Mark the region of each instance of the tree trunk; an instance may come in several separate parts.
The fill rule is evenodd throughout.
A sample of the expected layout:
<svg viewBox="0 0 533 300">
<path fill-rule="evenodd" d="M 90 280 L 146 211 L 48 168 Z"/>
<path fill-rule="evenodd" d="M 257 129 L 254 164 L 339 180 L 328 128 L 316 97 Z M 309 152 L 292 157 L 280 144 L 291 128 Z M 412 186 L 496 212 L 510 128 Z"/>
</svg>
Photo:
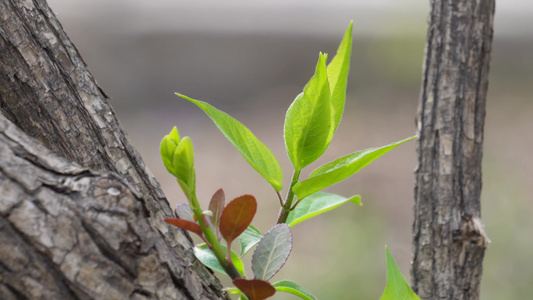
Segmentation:
<svg viewBox="0 0 533 300">
<path fill-rule="evenodd" d="M 0 299 L 7 299 L 213 299 L 226 298 L 217 279 L 194 259 L 190 237 L 179 229 L 169 228 L 163 219 L 174 215 L 157 182 L 146 168 L 138 153 L 130 144 L 119 124 L 104 92 L 99 88 L 76 49 L 44 0 L 22 1 L 0 1 L 0 110 L 3 115 L 0 119 L 1 144 L 0 172 Z"/>
<path fill-rule="evenodd" d="M 415 192 L 415 218 L 413 226 L 413 237 L 414 255 L 412 265 L 413 290 L 423 299 L 478 299 L 484 253 L 488 240 L 484 233 L 480 218 L 481 166 L 485 106 L 493 30 L 494 0 L 452 0 L 448 1 L 432 0 L 423 73 L 423 83 L 418 111 L 418 165 L 415 172 L 416 179 Z"/>
</svg>

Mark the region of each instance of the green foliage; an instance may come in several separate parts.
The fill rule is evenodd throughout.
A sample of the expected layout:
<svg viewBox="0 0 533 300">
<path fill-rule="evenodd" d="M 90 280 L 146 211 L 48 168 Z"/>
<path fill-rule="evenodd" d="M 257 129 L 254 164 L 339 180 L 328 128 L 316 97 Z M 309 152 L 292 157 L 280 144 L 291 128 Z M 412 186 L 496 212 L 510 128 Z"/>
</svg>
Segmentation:
<svg viewBox="0 0 533 300">
<path fill-rule="evenodd" d="M 219 262 L 215 253 L 211 250 L 207 244 L 201 244 L 194 247 L 194 253 L 197 259 L 205 265 L 211 269 L 218 272 L 223 274 L 227 274 L 223 267 Z M 231 251 L 231 259 L 233 264 L 241 275 L 244 275 L 244 265 L 242 261 L 239 257 L 235 252 Z M 226 247 L 222 246 L 222 247 L 226 253 Z"/>
<path fill-rule="evenodd" d="M 291 227 L 315 216 L 322 214 L 349 202 L 352 202 L 361 206 L 360 196 L 358 195 L 348 198 L 334 194 L 318 192 L 302 200 L 295 209 L 290 212 L 286 222 Z"/>
<path fill-rule="evenodd" d="M 377 148 L 373 148 L 359 151 L 337 159 L 334 161 L 320 167 L 311 173 L 308 179 L 294 185 L 293 190 L 299 199 L 303 199 L 306 197 L 340 182 L 353 175 L 381 156 L 400 145 L 416 137 L 411 137 L 401 141 L 385 146 Z"/>
<path fill-rule="evenodd" d="M 195 189 L 195 171 L 193 166 L 194 164 L 194 153 L 192 143 L 189 137 L 185 137 L 180 139 L 178 131 L 175 126 L 170 133 L 166 136 L 163 139 L 160 146 L 160 151 L 164 164 L 168 171 L 176 177 L 180 185 L 188 197 L 194 193 Z"/>
<path fill-rule="evenodd" d="M 331 100 L 334 111 L 334 117 L 335 123 L 334 130 L 336 130 L 341 120 L 344 109 L 346 94 L 347 80 L 350 66 L 350 62 L 352 46 L 352 36 L 353 22 L 350 22 L 349 26 L 339 47 L 335 56 L 327 67 L 327 76 L 330 84 Z"/>
<path fill-rule="evenodd" d="M 174 167 L 173 159 L 175 150 L 180 141 L 179 133 L 177 127 L 173 127 L 173 128 L 169 134 L 163 138 L 160 147 L 160 151 L 162 160 L 167 170 L 172 174 L 177 177 Z"/>
<path fill-rule="evenodd" d="M 350 23 L 334 58 L 327 64 L 327 54 L 320 53 L 314 74 L 287 110 L 284 127 L 285 148 L 294 168 L 293 175 L 286 199 L 282 199 L 280 192 L 282 188 L 282 170 L 277 160 L 269 149 L 245 126 L 227 114 L 204 102 L 179 94 L 178 96 L 191 102 L 203 110 L 252 167 L 263 176 L 274 189 L 278 197 L 281 208 L 277 223 L 263 235 L 251 223 L 256 213 L 257 205 L 256 199 L 250 195 L 243 195 L 226 204 L 223 190 L 219 189 L 212 197 L 207 211 L 201 210 L 195 191 L 194 153 L 191 140 L 187 137 L 181 139 L 176 127 L 162 140 L 160 150 L 163 162 L 168 171 L 176 177 L 180 186 L 189 200 L 189 205 L 178 205 L 175 210 L 180 219 L 165 219 L 168 224 L 196 233 L 206 242 L 194 248 L 195 255 L 206 266 L 231 277 L 236 288 L 227 289 L 228 293 L 239 295 L 239 299 L 259 300 L 269 298 L 278 291 L 285 292 L 306 300 L 317 300 L 312 294 L 294 282 L 285 280 L 272 284 L 268 282 L 285 264 L 292 249 L 292 238 L 290 227 L 350 202 L 361 205 L 360 196 L 345 197 L 321 191 L 351 176 L 387 152 L 414 138 L 409 138 L 386 146 L 359 151 L 337 159 L 320 167 L 311 173 L 308 179 L 300 181 L 301 170 L 322 156 L 329 146 L 343 115 L 352 44 L 352 23 Z M 388 272 L 387 285 L 382 299 L 416 299 L 398 270 L 387 249 Z M 231 250 L 232 242 L 238 238 L 241 245 L 241 257 L 255 246 L 251 261 L 254 278 L 244 278 L 244 266 L 239 256 Z M 225 246 L 221 242 L 221 236 L 225 241 Z"/>
<path fill-rule="evenodd" d="M 213 121 L 219 129 L 241 154 L 247 162 L 269 182 L 277 192 L 282 189 L 282 170 L 277 160 L 270 150 L 245 126 L 227 114 L 202 101 L 196 100 L 181 94 L 175 94 L 195 104 L 205 112 Z"/>
<path fill-rule="evenodd" d="M 387 271 L 387 284 L 383 294 L 380 300 L 421 300 L 412 290 L 402 275 L 399 269 L 389 251 L 386 247 Z"/>
<path fill-rule="evenodd" d="M 349 70 L 352 42 L 352 32 L 353 22 L 351 22 L 339 47 L 335 56 L 326 68 L 327 54 L 320 53 L 315 73 L 300 95 L 298 95 L 287 111 L 284 129 L 285 142 L 288 155 L 296 170 L 300 170 L 315 161 L 326 151 L 341 120 L 345 104 L 347 79 Z"/>
<path fill-rule="evenodd" d="M 262 236 L 261 232 L 256 228 L 252 225 L 251 225 L 238 237 L 241 245 L 241 251 L 240 255 L 241 257 L 247 253 L 254 246 L 261 240 Z"/>
<path fill-rule="evenodd" d="M 315 74 L 305 87 L 303 93 L 298 95 L 287 111 L 285 121 L 284 132 L 286 148 L 288 155 L 296 170 L 300 170 L 320 157 L 327 149 L 332 139 L 335 122 L 328 81 L 327 77 L 326 64 L 327 55 L 320 53 L 318 62 L 316 68 Z"/>
<path fill-rule="evenodd" d="M 281 281 L 280 281 L 273 284 L 273 287 L 278 291 L 286 292 L 292 294 L 301 298 L 301 299 L 308 300 L 317 300 L 317 298 L 313 296 L 313 295 L 303 288 L 297 284 L 291 281 L 285 280 Z"/>
</svg>

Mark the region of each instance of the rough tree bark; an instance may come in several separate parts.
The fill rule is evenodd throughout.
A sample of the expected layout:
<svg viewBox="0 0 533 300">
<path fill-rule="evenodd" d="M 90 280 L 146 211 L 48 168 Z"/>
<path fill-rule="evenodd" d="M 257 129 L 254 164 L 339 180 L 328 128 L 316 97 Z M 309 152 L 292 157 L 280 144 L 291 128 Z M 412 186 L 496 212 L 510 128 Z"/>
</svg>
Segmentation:
<svg viewBox="0 0 533 300">
<path fill-rule="evenodd" d="M 493 31 L 495 0 L 432 0 L 423 74 L 423 83 L 418 111 L 418 165 L 416 170 L 415 201 L 415 218 L 413 226 L 413 237 L 414 255 L 412 265 L 413 290 L 423 299 L 479 299 L 479 290 L 482 271 L 482 261 L 488 240 L 484 233 L 480 218 L 481 164 L 486 95 L 488 84 L 489 64 Z"/>
<path fill-rule="evenodd" d="M 0 299 L 218 299 L 226 297 L 215 277 L 195 260 L 190 238 L 181 231 L 167 226 L 163 219 L 174 215 L 157 182 L 145 167 L 143 161 L 130 144 L 119 124 L 104 92 L 99 88 L 76 49 L 44 0 L 20 1 L 0 1 L 0 112 L 0 216 Z"/>
</svg>

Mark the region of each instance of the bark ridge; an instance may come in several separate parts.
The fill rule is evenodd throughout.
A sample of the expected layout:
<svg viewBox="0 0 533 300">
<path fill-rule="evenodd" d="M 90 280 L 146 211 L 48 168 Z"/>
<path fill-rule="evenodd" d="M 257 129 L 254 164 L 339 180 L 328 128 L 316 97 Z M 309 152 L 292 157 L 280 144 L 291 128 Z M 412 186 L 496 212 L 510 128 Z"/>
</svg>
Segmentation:
<svg viewBox="0 0 533 300">
<path fill-rule="evenodd" d="M 413 241 L 414 253 L 412 269 L 413 290 L 423 299 L 479 299 L 479 290 L 484 252 L 488 242 L 480 218 L 481 166 L 485 104 L 488 84 L 489 64 L 493 31 L 494 0 L 482 0 L 476 1 L 458 0 L 448 1 L 432 0 L 426 46 L 422 88 L 418 112 L 418 165 L 415 172 L 415 220 L 413 226 Z"/>
</svg>

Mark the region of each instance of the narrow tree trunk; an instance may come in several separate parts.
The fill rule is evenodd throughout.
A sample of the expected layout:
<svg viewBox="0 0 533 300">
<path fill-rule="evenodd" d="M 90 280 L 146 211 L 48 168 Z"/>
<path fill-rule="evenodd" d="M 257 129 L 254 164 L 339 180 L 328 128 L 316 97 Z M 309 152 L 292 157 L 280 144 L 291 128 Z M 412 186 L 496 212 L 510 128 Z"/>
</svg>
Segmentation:
<svg viewBox="0 0 533 300">
<path fill-rule="evenodd" d="M 119 124 L 104 92 L 99 88 L 76 49 L 64 32 L 60 24 L 44 0 L 22 1 L 0 1 L 0 111 L 9 121 L 2 118 L 1 123 L 10 128 L 15 126 L 42 143 L 54 153 L 18 153 L 17 145 L 4 146 L 17 155 L 35 161 L 55 160 L 57 155 L 68 160 L 56 166 L 37 166 L 45 169 L 33 172 L 56 172 L 57 178 L 42 182 L 22 165 L 19 176 L 16 170 L 0 168 L 3 174 L 0 185 L 7 187 L 1 191 L 2 221 L 0 228 L 4 237 L 4 229 L 11 232 L 14 244 L 26 242 L 31 259 L 21 259 L 27 268 L 10 268 L 17 261 L 2 261 L 0 268 L 0 298 L 4 299 L 3 292 L 34 299 L 26 294 L 32 284 L 42 283 L 41 287 L 84 284 L 75 280 L 83 280 L 88 290 L 99 291 L 106 278 L 124 276 L 122 280 L 106 282 L 113 289 L 132 292 L 130 287 L 124 288 L 128 283 L 139 290 L 138 294 L 153 299 L 167 299 L 159 293 L 171 285 L 173 289 L 181 291 L 179 299 L 215 299 L 224 296 L 219 283 L 211 273 L 197 263 L 192 254 L 190 238 L 180 230 L 169 228 L 163 219 L 174 215 L 157 182 L 146 168 L 138 153 L 130 144 Z M 175 254 L 159 253 L 161 257 L 150 261 L 154 278 L 148 279 L 146 273 L 141 274 L 147 280 L 160 280 L 160 272 L 167 272 L 171 281 L 160 286 L 156 285 L 146 290 L 139 282 L 141 253 L 146 256 L 148 249 L 142 247 L 144 237 L 136 236 L 138 243 L 127 246 L 133 239 L 124 238 L 125 244 L 117 243 L 123 240 L 119 236 L 126 231 L 119 207 L 125 203 L 116 203 L 116 197 L 89 200 L 90 192 L 72 199 L 72 187 L 60 180 L 79 180 L 69 178 L 80 174 L 70 171 L 81 168 L 97 177 L 114 178 L 102 188 L 117 186 L 120 191 L 130 189 L 136 197 L 128 197 L 125 219 L 134 215 L 139 224 L 147 223 L 149 235 L 145 238 L 162 251 L 168 251 L 165 245 L 171 245 Z M 68 249 L 78 246 L 69 244 L 60 255 L 46 247 L 58 248 L 65 237 L 78 229 L 89 235 L 100 250 L 83 252 L 79 259 L 93 262 L 107 259 L 124 268 L 116 273 L 111 269 L 103 268 L 100 275 L 85 274 L 83 278 L 69 267 L 65 269 L 63 265 L 68 256 Z M 65 210 L 66 215 L 77 214 L 78 219 L 67 217 L 60 222 L 67 222 L 57 228 L 41 223 L 59 217 L 44 207 L 33 188 L 49 184 L 50 194 L 58 197 L 54 204 L 59 211 Z M 72 298 L 87 299 L 112 299 L 116 296 L 78 292 L 82 287 L 76 287 L 70 291 Z M 10 219 L 14 213 L 13 209 L 21 209 L 18 216 L 27 218 L 33 230 L 25 230 Z M 33 277 L 22 274 L 30 268 L 36 268 L 53 277 Z M 100 180 L 88 175 L 92 180 L 82 180 L 89 190 L 98 188 Z M 124 256 L 116 249 L 135 245 L 141 248 Z M 95 215 L 101 208 L 107 232 L 100 232 L 101 221 Z M 23 175 L 28 177 L 20 180 L 17 186 L 8 179 Z M 17 191 L 13 204 L 3 195 Z M 35 232 L 39 232 L 39 238 L 41 245 L 32 244 Z M 32 209 L 46 221 L 33 220 Z M 117 235 L 116 242 L 98 235 Z M 171 255 L 176 260 L 172 262 L 160 258 Z M 84 243 L 87 239 L 76 236 L 76 243 Z M 95 263 L 90 266 L 97 269 L 105 264 Z M 97 210 L 93 207 L 97 201 L 103 201 Z M 120 294 L 119 299 L 126 299 L 132 295 Z M 43 299 L 68 299 L 61 297 L 43 297 Z M 9 251 L 0 242 L 0 251 Z M 50 197 L 46 201 L 55 201 Z"/>
<path fill-rule="evenodd" d="M 448 0 L 432 0 L 423 74 L 423 83 L 418 111 L 418 166 L 415 172 L 416 179 L 415 194 L 415 218 L 413 226 L 413 237 L 414 255 L 412 265 L 413 290 L 423 299 L 479 299 L 479 292 L 484 252 L 489 241 L 484 233 L 480 218 L 481 166 L 485 106 L 493 30 L 494 0 Z"/>
</svg>

